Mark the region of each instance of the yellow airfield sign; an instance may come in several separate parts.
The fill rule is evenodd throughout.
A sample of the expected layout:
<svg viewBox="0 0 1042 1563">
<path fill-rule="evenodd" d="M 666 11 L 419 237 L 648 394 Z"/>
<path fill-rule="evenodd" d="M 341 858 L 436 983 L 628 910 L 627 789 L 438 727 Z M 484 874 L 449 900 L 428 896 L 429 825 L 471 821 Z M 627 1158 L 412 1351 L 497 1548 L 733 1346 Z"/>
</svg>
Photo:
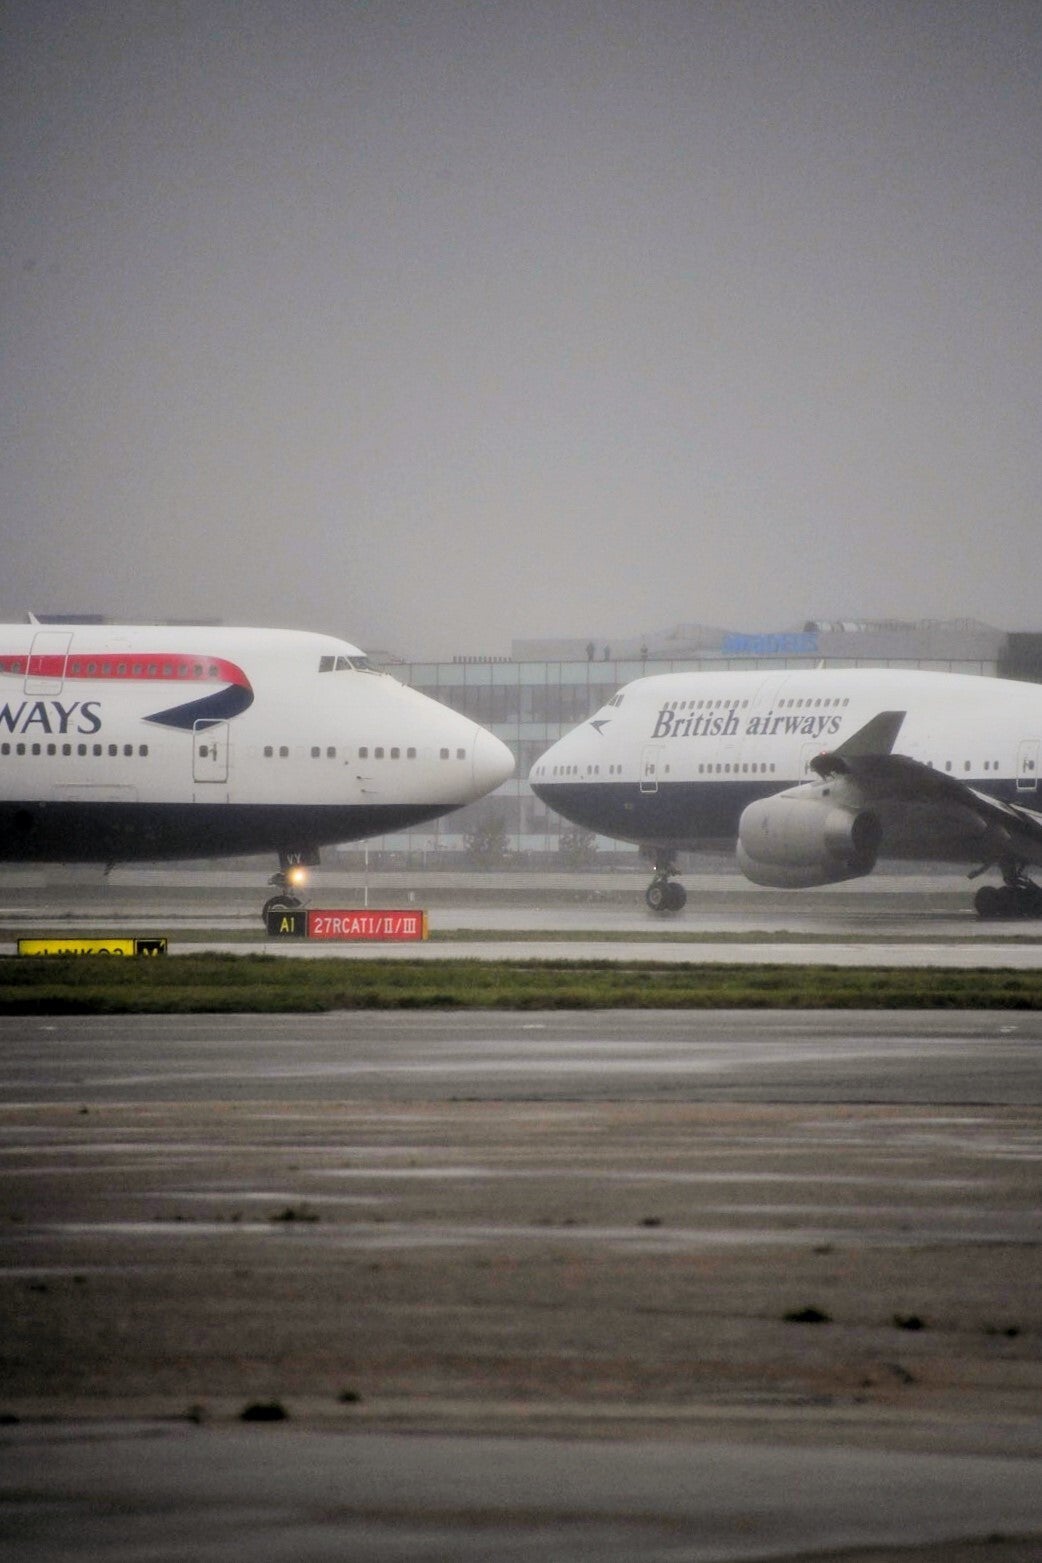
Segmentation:
<svg viewBox="0 0 1042 1563">
<path fill-rule="evenodd" d="M 158 956 L 167 954 L 167 937 L 72 937 L 61 936 L 44 938 L 19 938 L 16 952 L 21 956 L 47 955 L 51 956 L 88 955 L 131 956 Z"/>
</svg>

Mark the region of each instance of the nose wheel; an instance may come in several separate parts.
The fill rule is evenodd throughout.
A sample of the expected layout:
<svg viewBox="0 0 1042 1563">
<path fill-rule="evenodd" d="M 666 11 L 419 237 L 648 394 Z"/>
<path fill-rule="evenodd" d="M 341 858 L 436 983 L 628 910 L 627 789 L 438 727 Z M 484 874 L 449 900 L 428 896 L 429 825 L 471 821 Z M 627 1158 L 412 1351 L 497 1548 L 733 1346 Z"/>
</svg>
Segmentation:
<svg viewBox="0 0 1042 1563">
<path fill-rule="evenodd" d="M 268 884 L 275 887 L 275 893 L 268 897 L 263 905 L 261 916 L 266 926 L 269 912 L 279 912 L 298 909 L 305 903 L 294 891 L 294 886 L 302 883 L 305 876 L 299 868 L 291 870 L 281 870 L 270 877 Z"/>
</svg>

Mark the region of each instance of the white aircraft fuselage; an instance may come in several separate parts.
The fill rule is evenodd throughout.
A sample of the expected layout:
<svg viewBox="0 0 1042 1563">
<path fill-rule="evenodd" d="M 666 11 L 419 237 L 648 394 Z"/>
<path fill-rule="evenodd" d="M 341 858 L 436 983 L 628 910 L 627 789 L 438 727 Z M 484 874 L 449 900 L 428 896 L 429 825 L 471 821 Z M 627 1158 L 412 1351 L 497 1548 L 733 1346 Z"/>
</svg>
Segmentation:
<svg viewBox="0 0 1042 1563">
<path fill-rule="evenodd" d="M 360 840 L 426 822 L 481 797 L 511 775 L 515 763 L 506 745 L 473 721 L 370 668 L 363 652 L 346 642 L 311 632 L 223 627 L 53 626 L 0 626 L 0 858 L 9 861 L 121 862 L 278 851 L 288 861 L 333 842 Z"/>
<path fill-rule="evenodd" d="M 674 871 L 671 853 L 736 842 L 739 866 L 754 883 L 791 888 L 825 884 L 869 873 L 879 855 L 999 866 L 1008 886 L 1021 882 L 1024 865 L 1042 863 L 1039 768 L 1042 739 L 1042 686 L 984 677 L 898 670 L 835 670 L 674 673 L 639 678 L 548 750 L 531 770 L 532 791 L 565 818 L 599 834 L 643 844 L 657 857 L 649 905 Z"/>
</svg>

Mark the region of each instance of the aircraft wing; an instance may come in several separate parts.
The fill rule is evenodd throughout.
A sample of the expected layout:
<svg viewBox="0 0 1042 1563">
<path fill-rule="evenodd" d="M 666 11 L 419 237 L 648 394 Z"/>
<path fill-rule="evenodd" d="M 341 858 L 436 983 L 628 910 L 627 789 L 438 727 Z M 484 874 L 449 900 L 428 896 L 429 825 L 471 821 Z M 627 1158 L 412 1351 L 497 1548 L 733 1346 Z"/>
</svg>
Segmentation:
<svg viewBox="0 0 1042 1563">
<path fill-rule="evenodd" d="M 883 711 L 840 746 L 811 760 L 811 768 L 823 778 L 843 776 L 857 789 L 866 803 L 904 805 L 933 805 L 948 817 L 961 818 L 979 834 L 981 851 L 989 863 L 1011 858 L 1023 862 L 1042 863 L 1042 815 L 1018 805 L 1001 802 L 962 783 L 956 777 L 893 751 L 905 713 Z"/>
</svg>

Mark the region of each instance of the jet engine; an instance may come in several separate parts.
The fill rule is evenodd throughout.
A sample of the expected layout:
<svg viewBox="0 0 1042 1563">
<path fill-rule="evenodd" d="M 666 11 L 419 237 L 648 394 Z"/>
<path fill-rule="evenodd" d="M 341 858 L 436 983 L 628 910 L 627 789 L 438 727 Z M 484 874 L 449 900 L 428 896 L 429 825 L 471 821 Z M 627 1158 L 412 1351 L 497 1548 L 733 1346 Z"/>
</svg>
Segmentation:
<svg viewBox="0 0 1042 1563">
<path fill-rule="evenodd" d="M 754 883 L 775 888 L 810 888 L 868 875 L 876 864 L 883 828 L 877 815 L 866 808 L 840 806 L 829 794 L 832 789 L 799 788 L 751 803 L 743 812 L 739 824 L 737 862 L 744 875 Z"/>
</svg>

